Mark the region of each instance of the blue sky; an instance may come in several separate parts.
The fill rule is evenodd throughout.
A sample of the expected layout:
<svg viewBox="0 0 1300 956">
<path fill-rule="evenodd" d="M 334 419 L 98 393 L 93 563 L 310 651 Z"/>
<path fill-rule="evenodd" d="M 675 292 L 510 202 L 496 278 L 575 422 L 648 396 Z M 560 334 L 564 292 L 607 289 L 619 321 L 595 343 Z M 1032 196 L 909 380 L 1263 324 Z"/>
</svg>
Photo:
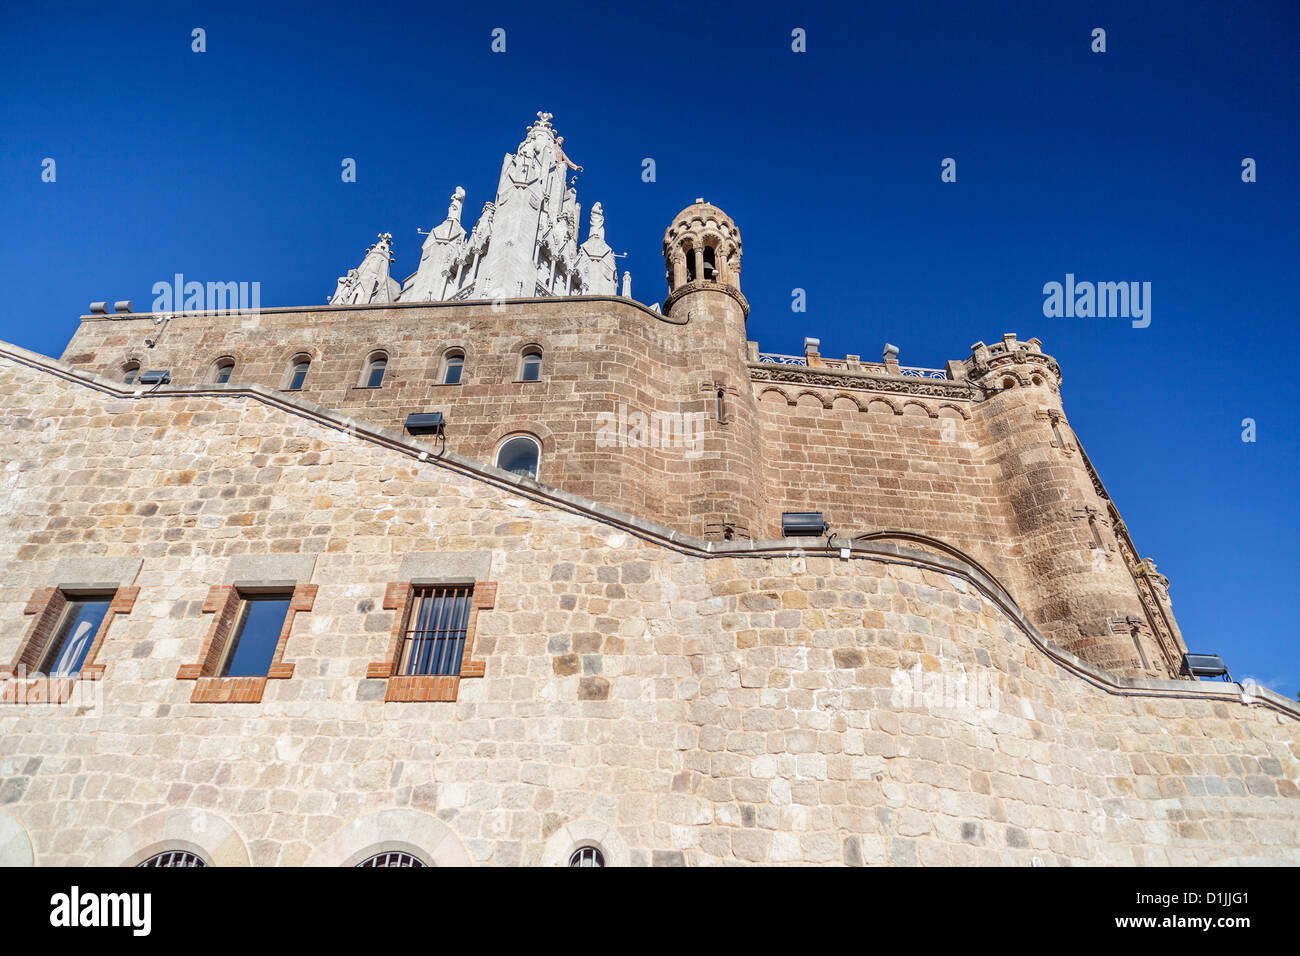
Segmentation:
<svg viewBox="0 0 1300 956">
<path fill-rule="evenodd" d="M 603 202 L 609 242 L 626 255 L 635 298 L 654 303 L 665 296 L 660 240 L 671 215 L 700 195 L 731 213 L 745 236 L 742 284 L 751 303 L 750 334 L 767 351 L 800 352 L 805 334 L 821 337 L 823 355 L 878 357 L 886 340 L 900 346 L 902 363 L 936 367 L 1010 331 L 1038 337 L 1063 366 L 1065 411 L 1122 511 L 1139 549 L 1170 576 L 1175 609 L 1191 649 L 1224 653 L 1233 671 L 1295 696 L 1300 686 L 1292 607 L 1297 575 L 1296 429 L 1289 359 L 1296 351 L 1300 128 L 1300 14 L 1295 3 L 653 4 L 642 14 L 608 3 L 549 5 L 314 4 L 53 4 L 8 5 L 0 41 L 0 277 L 6 290 L 0 338 L 57 356 L 91 300 L 128 298 L 147 309 L 153 283 L 179 272 L 203 280 L 260 281 L 263 306 L 322 303 L 381 230 L 393 233 L 401 278 L 418 262 L 419 235 L 443 219 L 452 187 L 465 186 L 467 226 L 494 189 L 501 162 L 540 108 L 551 112 L 581 173 L 579 200 Z M 1042 286 L 1069 273 L 1086 280 L 1152 282 L 1151 326 L 1135 330 L 1126 319 L 1044 318 Z M 957 183 L 940 183 L 942 158 L 957 159 Z M 357 159 L 357 183 L 341 182 L 342 158 Z M 1107 52 L 1090 52 L 1092 28 L 1107 30 Z M 1242 158 L 1257 160 L 1258 182 L 1241 182 Z M 192 28 L 206 29 L 207 53 L 191 52 Z M 807 30 L 807 53 L 791 52 L 792 29 Z M 490 52 L 491 30 L 506 29 L 506 53 Z M 806 289 L 807 312 L 791 313 L 792 289 Z M 57 182 L 41 182 L 43 158 L 56 160 Z M 1242 442 L 1242 419 L 1256 420 L 1257 441 Z M 642 159 L 655 159 L 657 181 L 642 182 Z"/>
</svg>

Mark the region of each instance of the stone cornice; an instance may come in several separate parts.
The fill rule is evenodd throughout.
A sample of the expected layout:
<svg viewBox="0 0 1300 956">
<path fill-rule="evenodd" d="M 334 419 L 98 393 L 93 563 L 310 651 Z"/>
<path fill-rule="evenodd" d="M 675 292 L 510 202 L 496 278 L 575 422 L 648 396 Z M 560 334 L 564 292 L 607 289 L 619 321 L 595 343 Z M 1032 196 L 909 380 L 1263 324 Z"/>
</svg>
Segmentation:
<svg viewBox="0 0 1300 956">
<path fill-rule="evenodd" d="M 1007 590 L 970 557 L 947 543 L 907 531 L 879 531 L 850 540 L 794 538 L 741 541 L 712 541 L 698 538 L 457 454 L 426 445 L 405 434 L 358 421 L 298 397 L 256 385 L 180 385 L 149 389 L 130 387 L 12 344 L 0 342 L 0 358 L 119 399 L 153 401 L 202 396 L 256 401 L 415 460 L 433 465 L 542 505 L 617 528 L 650 543 L 698 558 L 842 557 L 846 549 L 850 559 L 907 565 L 963 578 L 999 609 L 1035 648 L 1064 669 L 1107 693 L 1125 696 L 1165 697 L 1235 702 L 1249 707 L 1240 684 L 1123 678 L 1096 667 L 1048 641 L 1029 620 Z M 1251 687 L 1249 700 L 1300 720 L 1300 704 L 1263 687 Z"/>
<path fill-rule="evenodd" d="M 673 305 L 682 298 L 690 293 L 706 291 L 711 292 L 718 292 L 728 295 L 741 305 L 744 315 L 747 319 L 750 308 L 748 301 L 739 290 L 730 285 L 704 280 L 694 280 L 674 290 L 665 300 L 662 308 L 664 315 L 668 315 Z"/>
<path fill-rule="evenodd" d="M 748 363 L 751 381 L 824 387 L 969 401 L 979 401 L 983 396 L 982 389 L 970 382 L 904 376 L 889 376 L 833 369 L 759 363 Z"/>
</svg>

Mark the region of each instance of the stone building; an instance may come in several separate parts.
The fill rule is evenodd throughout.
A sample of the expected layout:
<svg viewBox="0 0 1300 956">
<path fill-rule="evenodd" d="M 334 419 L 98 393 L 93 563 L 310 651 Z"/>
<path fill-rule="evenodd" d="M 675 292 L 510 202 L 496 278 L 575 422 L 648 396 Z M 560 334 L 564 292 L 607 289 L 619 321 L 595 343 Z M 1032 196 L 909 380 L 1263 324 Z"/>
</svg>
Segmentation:
<svg viewBox="0 0 1300 956">
<path fill-rule="evenodd" d="M 417 270 L 401 284 L 388 275 L 394 241 L 385 233 L 324 307 L 84 315 L 61 360 L 0 343 L 0 667 L 0 862 L 15 864 L 363 865 L 532 864 L 559 865 L 1300 863 L 1300 710 L 1270 690 L 1180 677 L 1184 645 L 1163 575 L 1139 552 L 1062 409 L 1062 371 L 1036 340 L 1008 334 L 937 370 L 902 367 L 892 347 L 877 361 L 823 358 L 813 338 L 800 356 L 764 354 L 747 336 L 739 228 L 722 210 L 699 199 L 672 219 L 663 239 L 668 289 L 660 309 L 621 295 L 599 203 L 579 247 L 577 190 L 549 114 L 540 114 L 517 151 L 505 157 L 496 197 L 467 237 L 457 187 L 446 221 L 427 235 Z M 808 514 L 809 534 L 785 535 L 787 513 Z"/>
</svg>

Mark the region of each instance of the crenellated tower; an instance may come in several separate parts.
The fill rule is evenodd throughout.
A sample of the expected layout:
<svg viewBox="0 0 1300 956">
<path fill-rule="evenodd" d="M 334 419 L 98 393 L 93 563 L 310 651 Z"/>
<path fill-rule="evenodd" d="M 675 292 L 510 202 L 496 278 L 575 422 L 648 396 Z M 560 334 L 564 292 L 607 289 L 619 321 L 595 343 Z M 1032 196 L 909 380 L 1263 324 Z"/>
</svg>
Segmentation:
<svg viewBox="0 0 1300 956">
<path fill-rule="evenodd" d="M 992 461 L 1000 471 L 1003 499 L 1009 503 L 1023 562 L 1019 585 L 1024 592 L 1020 599 L 1036 625 L 1055 643 L 1096 665 L 1127 676 L 1168 678 L 1176 675 L 1182 640 L 1160 618 L 1163 608 L 1143 598 L 1131 542 L 1065 417 L 1060 396 L 1061 372 L 1055 360 L 1043 353 L 1038 339 L 1020 342 L 1013 333 L 994 344 L 976 343 L 964 365 L 965 377 L 983 390 L 982 414 Z"/>
</svg>

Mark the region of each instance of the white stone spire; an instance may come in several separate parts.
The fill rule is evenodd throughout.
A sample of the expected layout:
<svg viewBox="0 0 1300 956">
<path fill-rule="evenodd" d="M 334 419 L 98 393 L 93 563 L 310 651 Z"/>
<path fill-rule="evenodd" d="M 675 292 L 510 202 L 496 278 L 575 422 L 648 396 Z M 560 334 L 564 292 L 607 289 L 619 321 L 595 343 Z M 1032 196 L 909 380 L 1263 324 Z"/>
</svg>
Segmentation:
<svg viewBox="0 0 1300 956">
<path fill-rule="evenodd" d="M 416 271 L 401 289 L 400 298 L 404 301 L 439 301 L 447 297 L 447 289 L 454 289 L 467 244 L 465 231 L 460 221 L 465 191 L 462 187 L 457 186 L 451 197 L 446 220 L 428 233 L 422 248 L 421 261 Z"/>
<path fill-rule="evenodd" d="M 581 209 L 569 171 L 582 171 L 565 153 L 551 124 L 552 113 L 540 112 L 515 152 L 504 156 L 495 201 L 487 203 L 467 240 L 459 218 L 465 193 L 458 186 L 446 221 L 427 236 L 418 268 L 401 287 L 400 301 L 441 301 L 454 299 L 616 294 L 618 286 L 613 252 L 604 240 L 604 218 L 598 203 L 592 210 L 592 224 L 585 244 L 577 246 Z"/>
<path fill-rule="evenodd" d="M 389 270 L 393 259 L 391 234 L 385 233 L 378 236 L 378 242 L 368 248 L 360 267 L 348 271 L 347 275 L 339 278 L 334 295 L 330 299 L 330 305 L 343 305 L 396 302 L 400 289 L 398 283 L 390 277 Z"/>
</svg>

